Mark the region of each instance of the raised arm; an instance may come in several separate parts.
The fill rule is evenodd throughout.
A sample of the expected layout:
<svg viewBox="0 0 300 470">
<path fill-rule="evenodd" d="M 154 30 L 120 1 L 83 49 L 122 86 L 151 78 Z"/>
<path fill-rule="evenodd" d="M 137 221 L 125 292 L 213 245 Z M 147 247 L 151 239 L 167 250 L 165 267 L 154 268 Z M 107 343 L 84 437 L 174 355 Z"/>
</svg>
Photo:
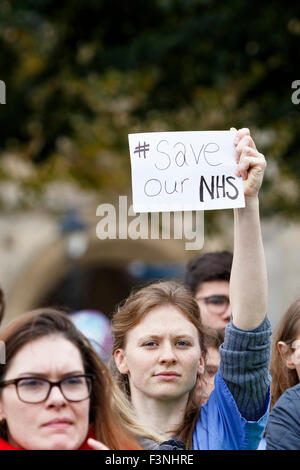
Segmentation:
<svg viewBox="0 0 300 470">
<path fill-rule="evenodd" d="M 267 275 L 264 252 L 262 241 L 259 214 L 259 203 L 258 194 L 262 183 L 266 162 L 264 157 L 257 149 L 248 129 L 241 129 L 236 134 L 235 141 L 238 166 L 237 174 L 243 177 L 246 208 L 234 209 L 234 252 L 230 283 L 230 297 L 233 325 L 242 330 L 252 330 L 261 324 L 265 317 L 267 305 Z"/>
</svg>

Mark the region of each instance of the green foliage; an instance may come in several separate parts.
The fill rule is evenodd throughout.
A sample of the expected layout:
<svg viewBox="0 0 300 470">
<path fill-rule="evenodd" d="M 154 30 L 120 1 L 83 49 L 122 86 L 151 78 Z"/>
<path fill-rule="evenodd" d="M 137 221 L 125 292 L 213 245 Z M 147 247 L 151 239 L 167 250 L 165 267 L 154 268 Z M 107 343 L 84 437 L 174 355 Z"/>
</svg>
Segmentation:
<svg viewBox="0 0 300 470">
<path fill-rule="evenodd" d="M 0 108 L 0 139 L 2 152 L 15 152 L 37 169 L 26 181 L 27 186 L 42 187 L 45 182 L 57 179 L 72 180 L 87 188 L 104 190 L 108 188 L 120 194 L 130 183 L 130 172 L 127 133 L 141 131 L 225 129 L 232 127 L 250 127 L 261 151 L 266 154 L 269 165 L 263 190 L 262 210 L 265 215 L 279 213 L 291 218 L 299 215 L 300 192 L 296 183 L 300 178 L 300 107 L 291 102 L 291 83 L 298 78 L 300 23 L 300 4 L 292 2 L 270 2 L 235 0 L 229 3 L 212 0 L 110 0 L 66 0 L 62 2 L 55 0 L 2 0 L 0 22 L 0 70 L 7 87 L 7 104 Z M 8 177 L 0 170 L 1 179 Z"/>
</svg>

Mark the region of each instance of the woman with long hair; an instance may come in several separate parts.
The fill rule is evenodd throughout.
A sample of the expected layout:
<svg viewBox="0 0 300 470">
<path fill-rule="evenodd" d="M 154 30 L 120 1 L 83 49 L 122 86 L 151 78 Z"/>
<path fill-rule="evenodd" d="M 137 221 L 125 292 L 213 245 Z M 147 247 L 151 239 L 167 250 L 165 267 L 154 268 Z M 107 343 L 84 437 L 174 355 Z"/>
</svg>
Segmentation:
<svg viewBox="0 0 300 470">
<path fill-rule="evenodd" d="M 156 357 L 152 365 L 152 357 L 157 349 L 158 339 L 162 334 L 165 325 L 175 327 L 174 344 L 177 350 L 177 356 L 181 356 L 182 367 L 180 371 L 182 393 L 194 389 L 196 373 L 203 374 L 209 336 L 205 327 L 201 323 L 198 305 L 187 288 L 175 281 L 165 281 L 151 284 L 131 294 L 113 317 L 112 328 L 114 339 L 114 345 L 115 359 L 111 361 L 111 370 L 118 386 L 128 400 L 139 408 L 141 421 L 145 422 L 150 411 L 142 393 L 140 402 L 139 390 L 144 387 L 153 397 L 160 397 L 159 380 L 155 380 L 152 385 L 152 367 L 157 368 L 155 376 L 163 378 L 162 372 L 164 361 L 168 362 L 168 355 L 173 356 L 171 349 L 165 352 L 160 365 L 156 365 Z M 185 420 L 181 423 L 169 424 L 172 429 L 170 436 L 166 434 L 166 438 L 176 435 L 183 442 L 189 442 L 198 416 L 198 400 L 194 399 L 193 394 L 189 393 L 188 399 L 185 405 L 185 415 L 191 418 Z M 171 380 L 175 375 L 179 376 L 179 361 L 177 361 L 176 370 L 166 369 L 165 378 L 170 390 L 174 385 L 178 388 L 178 384 L 173 384 Z M 167 420 L 176 414 L 170 405 L 164 413 L 160 415 L 163 421 Z M 126 364 L 122 352 L 127 342 Z M 135 374 L 141 376 L 131 382 L 130 377 Z M 177 399 L 174 403 L 174 410 L 179 409 Z M 135 335 L 135 328 L 141 326 L 140 331 Z M 145 377 L 145 370 L 149 370 L 150 377 Z M 132 366 L 128 375 L 128 361 Z M 142 321 L 147 319 L 147 325 Z M 159 426 L 155 426 L 157 431 Z"/>
<path fill-rule="evenodd" d="M 19 316 L 2 329 L 0 333 L 0 340 L 5 343 L 6 363 L 0 365 L 0 449 L 52 450 L 99 449 L 140 449 L 141 447 L 135 435 L 143 436 L 143 430 L 136 422 L 133 414 L 112 381 L 109 371 L 89 342 L 77 329 L 65 313 L 52 309 L 39 309 Z"/>
<path fill-rule="evenodd" d="M 272 378 L 271 391 L 271 409 L 279 398 L 287 389 L 297 385 L 300 381 L 300 357 L 299 353 L 300 339 L 300 297 L 292 303 L 279 323 L 273 336 L 270 369 Z"/>
<path fill-rule="evenodd" d="M 266 436 L 266 450 L 299 450 L 300 416 L 299 417 L 300 398 L 300 297 L 292 303 L 279 323 L 277 327 L 273 338 L 272 351 L 270 370 L 272 376 L 271 395 L 271 411 L 267 425 Z"/>
<path fill-rule="evenodd" d="M 234 209 L 234 253 L 230 284 L 232 319 L 226 329 L 225 340 L 220 349 L 221 361 L 215 380 L 215 387 L 206 403 L 199 410 L 199 399 L 195 404 L 194 393 L 197 376 L 205 372 L 206 332 L 201 322 L 198 304 L 187 289 L 173 282 L 159 282 L 133 292 L 112 318 L 112 330 L 114 338 L 112 368 L 116 382 L 134 408 L 136 414 L 146 428 L 161 433 L 167 438 L 175 438 L 184 441 L 187 449 L 255 449 L 258 445 L 266 424 L 269 402 L 269 367 L 271 327 L 266 315 L 267 291 L 267 276 L 260 229 L 258 194 L 262 182 L 265 166 L 265 159 L 257 150 L 247 128 L 236 132 L 235 142 L 238 166 L 237 174 L 243 177 L 246 208 Z"/>
</svg>

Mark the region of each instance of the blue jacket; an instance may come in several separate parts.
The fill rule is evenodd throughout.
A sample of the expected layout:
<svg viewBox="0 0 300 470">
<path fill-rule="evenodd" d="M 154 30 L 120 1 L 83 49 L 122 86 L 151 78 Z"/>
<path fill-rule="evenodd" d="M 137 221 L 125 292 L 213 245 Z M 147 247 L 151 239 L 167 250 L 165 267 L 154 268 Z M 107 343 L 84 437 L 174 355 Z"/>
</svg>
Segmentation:
<svg viewBox="0 0 300 470">
<path fill-rule="evenodd" d="M 214 450 L 256 450 L 263 436 L 268 417 L 270 398 L 270 384 L 271 380 L 269 372 L 271 338 L 271 326 L 267 316 L 258 327 L 250 331 L 239 330 L 231 321 L 226 328 L 225 340 L 220 349 L 221 360 L 220 367 L 215 378 L 215 387 L 207 402 L 200 410 L 200 415 L 193 434 L 193 449 Z"/>
<path fill-rule="evenodd" d="M 231 321 L 227 327 L 224 343 L 220 348 L 221 361 L 220 366 L 215 378 L 215 387 L 206 404 L 201 407 L 200 414 L 193 433 L 192 450 L 256 450 L 261 442 L 267 422 L 270 402 L 270 385 L 271 379 L 269 374 L 271 325 L 267 317 L 258 327 L 250 331 L 244 331 L 236 328 Z M 159 445 L 155 450 L 161 450 Z"/>
<path fill-rule="evenodd" d="M 218 370 L 215 380 L 215 387 L 209 399 L 201 409 L 200 417 L 196 425 L 193 436 L 193 450 L 252 450 L 257 448 L 262 437 L 267 422 L 270 397 L 269 394 L 265 404 L 265 411 L 261 418 L 256 421 L 248 421 L 242 416 L 232 395 Z"/>
</svg>

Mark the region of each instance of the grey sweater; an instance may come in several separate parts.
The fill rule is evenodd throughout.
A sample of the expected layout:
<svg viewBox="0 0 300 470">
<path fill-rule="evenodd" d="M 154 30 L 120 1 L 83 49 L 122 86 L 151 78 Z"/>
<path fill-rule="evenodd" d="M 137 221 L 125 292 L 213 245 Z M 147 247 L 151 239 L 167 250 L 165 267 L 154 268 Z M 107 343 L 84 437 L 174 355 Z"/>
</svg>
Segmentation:
<svg viewBox="0 0 300 470">
<path fill-rule="evenodd" d="M 220 369 L 221 374 L 236 402 L 241 415 L 249 421 L 256 421 L 265 413 L 271 379 L 269 372 L 271 337 L 272 332 L 270 322 L 266 316 L 264 320 L 256 329 L 248 331 L 241 330 L 234 326 L 232 321 L 227 325 L 224 343 L 220 347 L 221 360 Z"/>
</svg>

